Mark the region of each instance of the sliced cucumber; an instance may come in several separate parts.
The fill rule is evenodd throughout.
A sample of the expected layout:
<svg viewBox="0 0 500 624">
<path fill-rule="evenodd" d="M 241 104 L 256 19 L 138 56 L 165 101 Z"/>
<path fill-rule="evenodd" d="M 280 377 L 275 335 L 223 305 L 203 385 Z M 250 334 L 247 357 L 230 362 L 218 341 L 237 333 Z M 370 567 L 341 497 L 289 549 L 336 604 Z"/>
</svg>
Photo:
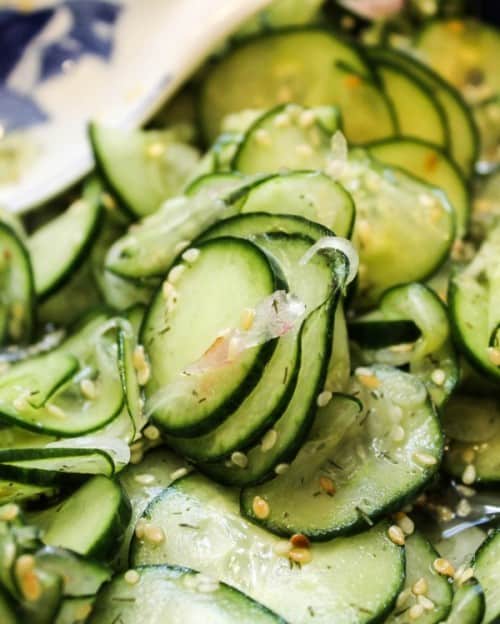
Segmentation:
<svg viewBox="0 0 500 624">
<path fill-rule="evenodd" d="M 4 624 L 19 624 L 17 616 L 13 606 L 6 593 L 2 589 L 0 592 L 0 621 Z"/>
<path fill-rule="evenodd" d="M 263 173 L 272 173 L 282 170 L 317 170 L 323 168 L 330 150 L 330 144 L 331 136 L 338 127 L 338 121 L 332 132 L 324 130 L 318 120 L 314 109 L 308 109 L 294 105 L 282 105 L 267 112 L 256 120 L 246 133 L 236 152 L 232 162 L 233 169 L 248 175 Z M 307 115 L 307 125 L 300 121 Z M 330 115 L 335 115 L 336 109 L 332 107 Z"/>
<path fill-rule="evenodd" d="M 445 455 L 444 469 L 457 479 L 461 479 L 468 465 L 473 466 L 477 483 L 492 484 L 500 483 L 500 462 L 499 458 L 500 444 L 500 404 L 497 398 L 462 396 L 455 397 L 445 412 L 444 425 L 445 431 L 451 439 L 448 450 Z"/>
<path fill-rule="evenodd" d="M 245 448 L 256 443 L 284 412 L 295 390 L 301 364 L 301 324 L 297 324 L 295 328 L 279 340 L 278 345 L 263 371 L 261 379 L 254 389 L 233 413 L 218 427 L 204 436 L 184 439 L 168 438 L 169 443 L 178 451 L 196 461 L 215 461 L 228 456 L 232 451 Z M 314 243 L 312 239 L 284 234 L 266 234 L 253 240 L 276 261 L 283 271 L 291 293 L 304 303 L 307 315 L 320 306 L 332 296 L 334 286 L 332 261 L 325 255 L 316 255 L 307 265 L 301 265 L 300 261 Z"/>
<path fill-rule="evenodd" d="M 247 37 L 258 32 L 265 32 L 272 29 L 284 28 L 311 24 L 321 19 L 322 0 L 275 0 L 269 6 L 245 22 L 236 33 L 236 37 Z"/>
<path fill-rule="evenodd" d="M 88 616 L 92 611 L 92 609 L 95 599 L 94 595 L 89 597 L 75 598 L 63 598 L 55 619 L 53 624 L 81 624 L 87 621 Z"/>
<path fill-rule="evenodd" d="M 468 361 L 480 373 L 496 383 L 500 383 L 500 309 L 499 305 L 500 281 L 499 259 L 500 255 L 500 226 L 496 226 L 489 235 L 470 264 L 453 276 L 450 283 L 448 299 L 452 326 L 457 341 Z"/>
<path fill-rule="evenodd" d="M 95 158 L 100 171 L 109 186 L 132 216 L 141 217 L 155 212 L 165 200 L 175 196 L 181 191 L 199 157 L 198 151 L 193 147 L 181 141 L 175 130 L 157 131 L 125 130 L 92 123 L 88 128 Z"/>
<path fill-rule="evenodd" d="M 241 500 L 242 512 L 252 520 L 279 534 L 286 535 L 301 533 L 317 540 L 330 539 L 334 536 L 363 530 L 388 511 L 398 509 L 422 490 L 437 471 L 443 450 L 443 442 L 439 421 L 429 399 L 424 385 L 412 376 L 388 367 L 378 366 L 366 369 L 359 369 L 358 380 L 353 380 L 351 390 L 362 403 L 363 409 L 355 419 L 350 400 L 341 397 L 336 409 L 323 413 L 315 423 L 310 439 L 286 472 L 272 480 L 243 490 Z M 253 503 L 256 495 L 267 501 L 270 511 L 264 520 L 256 516 Z M 333 496 L 321 486 L 321 477 L 329 479 L 336 491 Z"/>
<path fill-rule="evenodd" d="M 118 350 L 118 360 L 121 384 L 126 408 L 133 426 L 132 438 L 138 437 L 146 424 L 147 420 L 143 412 L 143 403 L 141 386 L 139 384 L 137 373 L 134 366 L 134 352 L 138 348 L 137 339 L 140 328 L 135 331 L 130 323 L 126 322 L 121 322 L 117 332 Z M 140 317 L 142 323 L 143 310 L 141 310 Z"/>
<path fill-rule="evenodd" d="M 24 344 L 31 340 L 34 321 L 34 280 L 30 258 L 24 244 L 15 232 L 6 223 L 0 222 L 0 285 L 2 292 L 2 298 L 0 304 L 0 344 L 10 344 L 14 342 Z"/>
<path fill-rule="evenodd" d="M 91 179 L 84 187 L 82 197 L 72 204 L 65 212 L 37 230 L 28 238 L 27 245 L 33 265 L 35 288 L 38 297 L 46 297 L 61 287 L 65 282 L 69 280 L 77 266 L 84 260 L 89 247 L 97 233 L 102 209 L 100 201 L 101 193 L 101 186 L 97 179 Z"/>
<path fill-rule="evenodd" d="M 484 592 L 481 585 L 476 579 L 472 578 L 467 581 L 457 588 L 454 594 L 451 611 L 446 620 L 446 624 L 480 624 L 483 620 L 485 609 L 485 603 Z"/>
<path fill-rule="evenodd" d="M 458 167 L 446 154 L 442 149 L 430 143 L 415 139 L 404 138 L 400 139 L 390 139 L 371 144 L 367 148 L 372 156 L 387 166 L 400 167 L 431 185 L 439 188 L 445 192 L 455 211 L 456 216 L 457 236 L 461 237 L 467 232 L 470 214 L 470 194 L 468 185 L 462 173 Z"/>
<path fill-rule="evenodd" d="M 374 305 L 385 290 L 397 284 L 423 280 L 436 271 L 446 258 L 455 237 L 455 227 L 453 211 L 444 194 L 403 172 L 395 169 L 388 169 L 376 163 L 362 150 L 356 150 L 342 169 L 339 180 L 351 193 L 356 206 L 356 218 L 353 241 L 360 255 L 359 288 L 356 301 L 357 307 L 366 308 Z"/>
<path fill-rule="evenodd" d="M 449 152 L 452 157 L 467 178 L 471 177 L 478 156 L 479 144 L 479 137 L 477 128 L 470 110 L 458 91 L 436 73 L 415 58 L 405 53 L 383 48 L 370 49 L 370 56 L 375 55 L 376 60 L 388 60 L 424 83 L 433 94 L 436 100 L 445 111 L 445 116 L 448 126 L 448 134 L 450 142 Z"/>
<path fill-rule="evenodd" d="M 199 255 L 193 264 L 183 261 L 172 270 L 181 272 L 179 279 L 171 283 L 172 291 L 166 300 L 163 288 L 154 298 L 144 320 L 141 339 L 148 353 L 151 366 L 151 378 L 146 388 L 146 394 L 154 420 L 165 431 L 174 435 L 195 435 L 207 432 L 223 421 L 253 389 L 276 345 L 275 340 L 245 350 L 234 360 L 201 374 L 185 375 L 182 371 L 196 362 L 212 347 L 223 329 L 239 327 L 244 309 L 253 308 L 282 285 L 266 256 L 259 248 L 247 241 L 227 237 L 206 242 L 198 247 Z M 218 278 L 219 267 L 224 267 L 224 281 Z"/>
<path fill-rule="evenodd" d="M 355 209 L 353 200 L 343 187 L 321 172 L 293 172 L 288 174 L 282 174 L 257 183 L 247 194 L 241 209 L 241 213 L 265 212 L 270 213 L 283 213 L 303 217 L 326 227 L 333 231 L 337 236 L 350 237 L 354 223 Z"/>
<path fill-rule="evenodd" d="M 397 63 L 393 63 L 387 59 L 379 59 L 374 55 L 374 67 L 381 79 L 384 89 L 394 108 L 399 132 L 406 137 L 415 137 L 429 141 L 437 145 L 444 146 L 448 144 L 448 130 L 443 109 L 426 84 L 415 76 L 401 68 Z"/>
<path fill-rule="evenodd" d="M 479 549 L 476 554 L 474 560 L 474 572 L 484 591 L 486 607 L 485 613 L 482 622 L 484 624 L 494 624 L 500 617 L 500 598 L 498 590 L 500 582 L 500 533 L 498 530 L 491 533 L 488 538 Z"/>
<path fill-rule="evenodd" d="M 449 613 L 452 606 L 453 590 L 446 577 L 440 575 L 434 570 L 433 563 L 438 558 L 438 554 L 431 545 L 421 534 L 417 532 L 407 538 L 405 543 L 406 563 L 406 572 L 405 585 L 402 593 L 407 597 L 406 601 L 400 600 L 402 604 L 398 604 L 387 620 L 385 624 L 405 624 L 412 619 L 408 612 L 414 604 L 418 604 L 418 596 L 411 592 L 418 580 L 428 588 L 424 596 L 433 602 L 434 606 L 426 611 L 418 618 L 419 624 L 436 624 L 445 620 Z"/>
<path fill-rule="evenodd" d="M 10 479 L 4 480 L 0 479 L 0 501 L 2 504 L 19 502 L 20 501 L 34 499 L 45 496 L 48 497 L 52 496 L 57 490 L 52 487 L 47 487 L 17 482 L 9 478 Z"/>
<path fill-rule="evenodd" d="M 458 382 L 459 374 L 458 360 L 451 339 L 451 331 L 446 308 L 437 295 L 426 286 L 414 283 L 395 287 L 385 292 L 377 310 L 360 317 L 356 320 L 357 336 L 360 345 L 364 347 L 363 356 L 365 363 L 377 362 L 399 366 L 409 366 L 410 372 L 424 382 L 436 406 L 441 407 L 451 395 Z M 391 341 L 379 349 L 370 351 L 370 334 L 378 333 L 375 339 L 380 338 L 380 325 L 384 324 L 384 332 L 391 333 L 391 323 L 397 323 L 395 336 L 399 338 L 398 332 L 401 322 L 410 321 L 418 328 L 420 335 L 417 339 Z M 368 336 L 368 346 L 362 343 L 363 336 Z"/>
<path fill-rule="evenodd" d="M 63 502 L 43 535 L 43 540 L 47 545 L 60 547 L 72 550 L 82 555 L 90 556 L 103 560 L 116 553 L 116 548 L 120 545 L 125 530 L 129 522 L 131 514 L 130 504 L 121 487 L 115 482 L 103 476 L 95 476 Z"/>
<path fill-rule="evenodd" d="M 175 624 L 180 621 L 186 624 L 233 624 L 238 621 L 259 624 L 285 624 L 283 619 L 236 589 L 187 568 L 154 565 L 138 567 L 139 580 L 132 586 L 123 575 L 116 577 L 98 596 L 89 624 L 108 624 L 119 620 L 123 624 Z"/>
<path fill-rule="evenodd" d="M 289 558 L 275 553 L 279 539 L 240 517 L 237 493 L 213 484 L 201 476 L 191 476 L 177 482 L 154 500 L 145 512 L 144 519 L 162 528 L 167 539 L 155 547 L 136 539 L 133 545 L 133 565 L 161 563 L 190 566 L 223 581 L 243 591 L 289 621 L 297 623 L 359 624 L 383 619 L 384 614 L 390 609 L 404 579 L 404 551 L 390 541 L 386 534 L 388 526 L 383 523 L 356 537 L 336 540 L 312 546 L 312 562 L 299 566 L 292 565 Z"/>
<path fill-rule="evenodd" d="M 291 102 L 307 106 L 335 105 L 339 107 L 348 139 L 354 142 L 362 142 L 393 135 L 394 127 L 392 112 L 385 97 L 364 59 L 356 48 L 327 30 L 309 28 L 269 34 L 240 43 L 218 62 L 211 66 L 204 77 L 200 98 L 201 121 L 206 138 L 211 141 L 219 134 L 223 118 L 232 113 L 247 109 L 260 109 Z"/>
</svg>

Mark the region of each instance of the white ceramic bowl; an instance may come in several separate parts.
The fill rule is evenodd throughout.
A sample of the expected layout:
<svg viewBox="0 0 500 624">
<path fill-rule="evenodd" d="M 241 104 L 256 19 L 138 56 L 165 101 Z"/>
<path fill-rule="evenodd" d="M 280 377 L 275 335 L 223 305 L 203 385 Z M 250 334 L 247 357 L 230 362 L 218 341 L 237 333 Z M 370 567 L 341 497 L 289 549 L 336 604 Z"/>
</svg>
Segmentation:
<svg viewBox="0 0 500 624">
<path fill-rule="evenodd" d="M 56 195 L 90 171 L 93 163 L 86 135 L 86 125 L 89 119 L 97 119 L 105 123 L 123 126 L 138 126 L 167 100 L 219 42 L 248 17 L 267 4 L 270 0 L 66 0 L 57 2 L 45 0 L 18 1 L 0 0 L 0 39 L 3 43 L 0 58 L 0 205 L 16 212 L 29 210 Z M 30 10 L 19 11 L 26 4 Z"/>
</svg>

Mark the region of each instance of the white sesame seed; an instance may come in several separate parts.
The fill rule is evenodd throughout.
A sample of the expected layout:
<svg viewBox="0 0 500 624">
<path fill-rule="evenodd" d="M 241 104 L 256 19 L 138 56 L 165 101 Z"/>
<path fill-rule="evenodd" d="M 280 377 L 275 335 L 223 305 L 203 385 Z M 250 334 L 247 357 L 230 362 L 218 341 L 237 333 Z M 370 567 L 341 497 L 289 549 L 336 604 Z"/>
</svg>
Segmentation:
<svg viewBox="0 0 500 624">
<path fill-rule="evenodd" d="M 465 469 L 462 476 L 462 482 L 466 485 L 472 485 L 476 480 L 476 470 L 474 465 L 473 464 L 469 464 Z"/>
<path fill-rule="evenodd" d="M 412 519 L 404 512 L 399 512 L 401 513 L 396 514 L 396 520 L 397 524 L 402 530 L 408 536 L 413 534 L 415 529 L 415 525 Z"/>
<path fill-rule="evenodd" d="M 46 406 L 47 412 L 51 415 L 57 418 L 66 418 L 66 414 L 65 413 L 60 407 L 56 405 L 51 403 L 47 403 Z"/>
<path fill-rule="evenodd" d="M 423 595 L 427 594 L 428 590 L 428 585 L 427 580 L 423 577 L 422 577 L 416 581 L 413 585 L 412 587 L 412 591 L 416 596 Z"/>
<path fill-rule="evenodd" d="M 455 571 L 453 567 L 449 561 L 443 558 L 437 558 L 433 563 L 434 569 L 441 575 L 445 576 L 454 577 Z"/>
<path fill-rule="evenodd" d="M 263 146 L 267 146 L 271 145 L 271 137 L 268 131 L 262 128 L 259 128 L 255 133 L 255 140 L 259 145 Z"/>
<path fill-rule="evenodd" d="M 243 469 L 247 467 L 248 465 L 248 458 L 245 453 L 238 451 L 236 451 L 231 454 L 231 462 L 238 467 Z"/>
<path fill-rule="evenodd" d="M 306 144 L 300 144 L 295 147 L 295 151 L 298 156 L 305 158 L 309 158 L 314 154 L 313 149 L 310 145 Z"/>
<path fill-rule="evenodd" d="M 195 262 L 198 258 L 200 254 L 200 250 L 195 248 L 188 248 L 182 255 L 182 259 L 187 262 L 191 264 Z"/>
<path fill-rule="evenodd" d="M 332 398 L 332 392 L 328 391 L 322 391 L 317 397 L 317 401 L 316 399 L 317 406 L 321 408 L 326 406 L 331 402 Z"/>
<path fill-rule="evenodd" d="M 390 435 L 392 440 L 399 442 L 403 441 L 405 438 L 405 431 L 403 427 L 399 425 L 395 425 L 392 429 Z"/>
<path fill-rule="evenodd" d="M 458 517 L 464 518 L 468 516 L 471 512 L 472 508 L 470 504 L 466 498 L 460 500 L 456 508 L 456 513 Z"/>
<path fill-rule="evenodd" d="M 412 351 L 414 347 L 413 344 L 409 343 L 403 343 L 396 345 L 392 345 L 388 350 L 394 353 L 407 353 Z"/>
<path fill-rule="evenodd" d="M 303 128 L 308 128 L 315 124 L 316 118 L 315 112 L 311 110 L 305 110 L 300 113 L 299 118 L 299 125 Z"/>
<path fill-rule="evenodd" d="M 162 528 L 154 525 L 147 524 L 144 528 L 144 538 L 148 541 L 154 544 L 159 544 L 165 541 L 165 534 Z"/>
<path fill-rule="evenodd" d="M 500 349 L 493 347 L 488 347 L 488 357 L 491 363 L 495 366 L 500 366 Z"/>
<path fill-rule="evenodd" d="M 398 610 L 401 609 L 406 606 L 411 596 L 412 592 L 410 588 L 406 588 L 398 595 L 396 603 L 396 607 Z"/>
<path fill-rule="evenodd" d="M 174 248 L 174 252 L 177 254 L 181 253 L 184 250 L 191 244 L 191 241 L 185 240 L 183 240 L 176 244 Z"/>
<path fill-rule="evenodd" d="M 391 541 L 395 544 L 401 546 L 405 545 L 405 537 L 403 532 L 401 528 L 396 525 L 392 525 L 388 530 L 388 535 Z"/>
<path fill-rule="evenodd" d="M 33 570 L 35 566 L 35 560 L 33 556 L 29 554 L 20 555 L 16 561 L 16 567 L 15 565 L 17 575 L 21 576 Z"/>
<path fill-rule="evenodd" d="M 143 386 L 147 384 L 150 378 L 151 370 L 149 364 L 145 363 L 145 365 L 137 371 L 137 379 L 139 386 Z"/>
<path fill-rule="evenodd" d="M 419 595 L 418 598 L 418 604 L 422 606 L 425 610 L 432 611 L 435 607 L 435 605 L 433 601 L 426 596 L 424 595 Z"/>
<path fill-rule="evenodd" d="M 20 510 L 19 506 L 13 503 L 8 503 L 0 508 L 0 520 L 3 521 L 9 522 L 16 519 L 18 517 Z"/>
<path fill-rule="evenodd" d="M 254 513 L 256 517 L 260 519 L 264 519 L 268 517 L 270 513 L 270 509 L 269 505 L 266 500 L 259 496 L 255 496 L 253 500 L 252 507 Z"/>
<path fill-rule="evenodd" d="M 155 426 L 153 425 L 149 425 L 144 429 L 143 433 L 146 438 L 151 441 L 154 441 L 159 439 L 160 435 L 160 430 Z"/>
<path fill-rule="evenodd" d="M 276 443 L 278 438 L 278 432 L 274 429 L 269 429 L 264 435 L 261 441 L 261 451 L 266 452 L 272 449 Z"/>
<path fill-rule="evenodd" d="M 437 459 L 433 456 L 427 453 L 421 451 L 417 451 L 413 453 L 413 457 L 414 461 L 424 467 L 428 467 L 433 466 L 437 464 Z"/>
<path fill-rule="evenodd" d="M 80 382 L 80 390 L 85 399 L 91 400 L 95 399 L 96 395 L 96 387 L 94 382 L 90 379 L 82 379 Z"/>
<path fill-rule="evenodd" d="M 140 580 L 140 576 L 138 572 L 134 569 L 130 569 L 126 571 L 124 575 L 124 579 L 127 584 L 134 585 Z"/>
<path fill-rule="evenodd" d="M 175 290 L 174 286 L 167 280 L 165 280 L 162 285 L 162 294 L 165 300 L 169 300 L 170 299 L 174 296 L 176 291 Z"/>
<path fill-rule="evenodd" d="M 155 476 L 151 474 L 146 473 L 142 473 L 135 476 L 134 479 L 136 482 L 142 485 L 150 485 L 154 483 L 155 481 Z"/>
<path fill-rule="evenodd" d="M 423 614 L 424 612 L 424 608 L 423 606 L 419 604 L 415 604 L 409 609 L 408 613 L 410 620 L 416 620 L 420 618 Z"/>
<path fill-rule="evenodd" d="M 282 464 L 279 464 L 275 467 L 274 471 L 277 475 L 281 475 L 288 471 L 290 465 L 286 463 L 280 463 Z"/>
<path fill-rule="evenodd" d="M 431 379 L 434 384 L 438 386 L 442 386 L 445 382 L 446 380 L 446 376 L 445 372 L 441 369 L 436 369 L 432 372 L 431 377 Z"/>
<path fill-rule="evenodd" d="M 185 265 L 180 264 L 173 267 L 168 274 L 167 280 L 171 283 L 174 284 L 178 281 L 186 269 Z"/>
<path fill-rule="evenodd" d="M 186 476 L 189 472 L 188 468 L 184 467 L 182 467 L 178 469 L 171 473 L 170 477 L 172 481 L 175 481 Z"/>
<path fill-rule="evenodd" d="M 468 568 L 464 569 L 458 580 L 459 584 L 461 585 L 463 584 L 472 578 L 473 578 L 474 574 L 474 569 L 471 567 L 466 567 Z"/>
<path fill-rule="evenodd" d="M 455 486 L 458 493 L 462 496 L 468 498 L 470 498 L 476 495 L 476 490 L 467 486 L 460 484 L 458 484 Z"/>
</svg>

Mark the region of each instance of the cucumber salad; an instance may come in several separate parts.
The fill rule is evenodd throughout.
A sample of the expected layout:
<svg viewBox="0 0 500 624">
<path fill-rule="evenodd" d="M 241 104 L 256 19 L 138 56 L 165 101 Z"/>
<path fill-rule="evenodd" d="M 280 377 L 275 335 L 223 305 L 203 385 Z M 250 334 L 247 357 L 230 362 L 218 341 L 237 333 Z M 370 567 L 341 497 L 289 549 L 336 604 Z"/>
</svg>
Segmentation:
<svg viewBox="0 0 500 624">
<path fill-rule="evenodd" d="M 75 188 L 22 219 L 0 212 L 0 624 L 438 624 L 494 624 L 500 617 L 500 327 L 500 32 L 465 9 L 459 1 L 276 0 L 224 43 L 186 85 L 142 130 L 88 124 L 96 170 Z"/>
</svg>

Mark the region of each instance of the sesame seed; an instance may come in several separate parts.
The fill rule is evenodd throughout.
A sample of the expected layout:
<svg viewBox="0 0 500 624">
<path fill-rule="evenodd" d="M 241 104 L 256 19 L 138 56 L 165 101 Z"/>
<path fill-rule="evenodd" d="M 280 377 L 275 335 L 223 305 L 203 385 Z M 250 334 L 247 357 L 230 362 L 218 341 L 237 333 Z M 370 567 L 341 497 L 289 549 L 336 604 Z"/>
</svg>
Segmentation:
<svg viewBox="0 0 500 624">
<path fill-rule="evenodd" d="M 144 536 L 145 540 L 154 544 L 159 544 L 165 542 L 165 534 L 162 528 L 154 525 L 147 524 L 144 528 Z"/>
<path fill-rule="evenodd" d="M 469 580 L 474 577 L 474 570 L 472 567 L 468 567 L 463 570 L 463 571 L 458 580 L 458 583 L 461 585 L 468 581 Z"/>
<path fill-rule="evenodd" d="M 145 363 L 143 367 L 142 367 L 136 371 L 137 377 L 137 381 L 140 386 L 145 386 L 148 382 L 150 378 L 151 374 L 151 370 L 149 364 Z"/>
<path fill-rule="evenodd" d="M 362 385 L 369 389 L 374 389 L 378 388 L 381 384 L 380 380 L 377 378 L 369 368 L 360 367 L 355 370 L 355 374 L 358 379 Z"/>
<path fill-rule="evenodd" d="M 396 525 L 392 525 L 388 530 L 388 535 L 391 541 L 395 544 L 401 546 L 405 545 L 405 536 L 401 528 Z"/>
<path fill-rule="evenodd" d="M 57 418 L 66 418 L 66 414 L 65 413 L 60 407 L 56 405 L 51 403 L 47 403 L 46 406 L 47 412 L 51 415 Z"/>
<path fill-rule="evenodd" d="M 154 441 L 159 439 L 160 435 L 160 430 L 155 426 L 153 425 L 149 425 L 144 429 L 143 433 L 146 438 L 151 441 Z"/>
<path fill-rule="evenodd" d="M 274 447 L 276 443 L 278 438 L 278 434 L 275 429 L 271 429 L 266 432 L 261 441 L 261 451 L 266 452 L 270 450 Z"/>
<path fill-rule="evenodd" d="M 462 452 L 461 456 L 463 461 L 467 464 L 471 464 L 475 461 L 476 454 L 473 448 L 467 448 Z"/>
<path fill-rule="evenodd" d="M 243 312 L 240 323 L 241 329 L 248 331 L 253 325 L 256 313 L 255 309 L 251 308 L 246 308 Z"/>
<path fill-rule="evenodd" d="M 425 578 L 423 577 L 422 577 L 416 581 L 413 585 L 412 587 L 412 591 L 416 596 L 423 595 L 427 594 L 428 590 L 428 584 Z"/>
<path fill-rule="evenodd" d="M 424 612 L 424 608 L 423 606 L 419 604 L 415 604 L 409 609 L 408 613 L 410 620 L 416 620 L 420 618 L 423 614 Z"/>
<path fill-rule="evenodd" d="M 500 349 L 493 347 L 488 347 L 488 357 L 491 363 L 495 366 L 500 366 Z"/>
<path fill-rule="evenodd" d="M 292 561 L 296 563 L 303 565 L 310 563 L 312 560 L 312 552 L 310 548 L 292 548 L 288 554 L 288 558 Z"/>
<path fill-rule="evenodd" d="M 189 472 L 189 471 L 186 467 L 182 467 L 178 469 L 171 473 L 170 477 L 172 481 L 175 481 L 186 476 Z"/>
<path fill-rule="evenodd" d="M 472 510 L 472 508 L 470 504 L 466 498 L 460 500 L 456 508 L 456 512 L 457 516 L 463 518 L 468 517 Z"/>
<path fill-rule="evenodd" d="M 462 482 L 466 485 L 472 485 L 476 480 L 476 470 L 474 465 L 473 464 L 469 464 L 465 469 L 462 476 Z"/>
<path fill-rule="evenodd" d="M 288 556 L 288 555 L 292 548 L 292 545 L 290 541 L 286 540 L 278 540 L 273 547 L 273 551 L 276 555 L 281 556 Z"/>
<path fill-rule="evenodd" d="M 139 539 L 143 539 L 145 530 L 146 523 L 143 519 L 139 519 L 136 525 L 135 530 L 135 536 Z"/>
<path fill-rule="evenodd" d="M 435 571 L 444 576 L 453 577 L 455 573 L 454 569 L 450 562 L 446 559 L 442 558 L 436 558 L 433 563 L 433 567 Z"/>
<path fill-rule="evenodd" d="M 274 122 L 275 127 L 280 128 L 284 128 L 290 126 L 291 122 L 290 116 L 286 113 L 279 113 L 275 118 L 273 124 Z"/>
<path fill-rule="evenodd" d="M 135 476 L 134 479 L 136 482 L 142 485 L 150 485 L 154 483 L 155 481 L 155 476 L 151 474 L 146 473 L 142 473 Z"/>
<path fill-rule="evenodd" d="M 417 601 L 418 599 L 418 604 L 419 604 L 426 610 L 430 611 L 434 609 L 435 605 L 433 601 L 426 596 L 424 595 L 419 595 Z"/>
<path fill-rule="evenodd" d="M 468 498 L 470 498 L 476 495 L 476 490 L 467 486 L 466 486 L 459 484 L 455 486 L 458 493 L 462 496 Z"/>
<path fill-rule="evenodd" d="M 275 467 L 274 471 L 276 475 L 281 475 L 288 471 L 290 465 L 286 463 L 280 463 Z"/>
<path fill-rule="evenodd" d="M 184 250 L 191 244 L 191 241 L 185 240 L 183 240 L 176 244 L 174 248 L 174 252 L 177 254 L 181 253 Z"/>
<path fill-rule="evenodd" d="M 13 503 L 10 503 L 5 505 L 0 508 L 0 520 L 3 521 L 9 522 L 14 520 L 18 517 L 20 510 L 19 506 Z"/>
<path fill-rule="evenodd" d="M 130 462 L 131 464 L 136 465 L 141 463 L 143 459 L 143 452 L 141 451 L 133 451 L 132 453 L 131 451 Z"/>
<path fill-rule="evenodd" d="M 173 267 L 168 274 L 167 279 L 170 283 L 175 284 L 180 278 L 186 269 L 185 265 L 180 264 Z"/>
<path fill-rule="evenodd" d="M 436 369 L 432 372 L 431 377 L 431 379 L 434 384 L 438 386 L 442 386 L 445 382 L 446 380 L 446 376 L 445 372 L 441 369 Z"/>
<path fill-rule="evenodd" d="M 398 610 L 401 609 L 406 606 L 410 598 L 412 593 L 410 588 L 405 588 L 398 596 L 396 602 L 396 607 Z"/>
<path fill-rule="evenodd" d="M 127 584 L 134 585 L 139 581 L 140 577 L 139 573 L 135 570 L 134 569 L 130 569 L 126 571 L 124 575 L 124 579 Z"/>
<path fill-rule="evenodd" d="M 303 128 L 309 128 L 314 124 L 316 120 L 316 116 L 314 111 L 310 110 L 305 110 L 300 113 L 299 118 L 299 125 Z"/>
<path fill-rule="evenodd" d="M 103 192 L 102 194 L 101 192 L 101 201 L 105 208 L 109 210 L 113 210 L 117 208 L 117 204 L 113 196 L 111 195 L 107 192 Z"/>
<path fill-rule="evenodd" d="M 392 429 L 390 435 L 392 440 L 399 442 L 403 441 L 405 438 L 405 432 L 404 428 L 400 425 L 394 425 Z"/>
<path fill-rule="evenodd" d="M 290 543 L 291 543 L 293 547 L 300 548 L 310 548 L 311 546 L 310 540 L 304 535 L 300 533 L 296 534 L 294 534 L 290 539 Z"/>
<path fill-rule="evenodd" d="M 252 507 L 254 513 L 257 518 L 262 519 L 266 519 L 270 513 L 270 509 L 269 505 L 266 500 L 259 496 L 255 496 L 253 500 Z"/>
<path fill-rule="evenodd" d="M 165 144 L 160 142 L 156 142 L 151 144 L 147 147 L 147 155 L 152 158 L 157 158 L 161 156 L 165 152 L 165 148 L 166 148 Z"/>
<path fill-rule="evenodd" d="M 80 382 L 80 390 L 85 399 L 91 400 L 95 399 L 96 395 L 96 387 L 94 382 L 90 379 L 82 379 Z"/>
<path fill-rule="evenodd" d="M 175 294 L 175 289 L 173 285 L 167 280 L 165 280 L 162 285 L 162 294 L 164 299 L 167 300 L 171 299 Z"/>
<path fill-rule="evenodd" d="M 453 511 L 448 507 L 444 505 L 439 505 L 436 510 L 440 521 L 443 522 L 449 522 L 455 517 Z"/>
<path fill-rule="evenodd" d="M 198 258 L 200 254 L 200 250 L 195 248 L 188 248 L 182 255 L 182 259 L 187 262 L 191 264 L 195 262 Z"/>
<path fill-rule="evenodd" d="M 33 556 L 28 554 L 23 554 L 17 559 L 15 569 L 17 575 L 22 576 L 27 573 L 32 571 L 35 566 L 35 560 Z"/>
<path fill-rule="evenodd" d="M 41 585 L 37 575 L 34 571 L 25 573 L 21 580 L 20 584 L 23 595 L 27 601 L 32 602 L 38 601 L 42 593 Z"/>
<path fill-rule="evenodd" d="M 295 147 L 295 151 L 297 155 L 305 158 L 309 158 L 314 154 L 313 149 L 310 145 L 306 144 L 300 144 Z"/>
<path fill-rule="evenodd" d="M 317 397 L 317 401 L 316 399 L 317 406 L 321 408 L 326 406 L 331 402 L 332 398 L 332 392 L 328 391 L 324 390 L 326 391 L 322 391 Z"/>
<path fill-rule="evenodd" d="M 394 353 L 407 353 L 412 351 L 414 347 L 415 346 L 411 343 L 403 343 L 396 345 L 392 345 L 388 350 Z"/>
<path fill-rule="evenodd" d="M 395 515 L 395 519 L 397 524 L 401 529 L 404 533 L 404 534 L 409 536 L 413 534 L 415 529 L 415 525 L 413 521 L 405 512 L 400 512 Z"/>
<path fill-rule="evenodd" d="M 271 137 L 268 131 L 262 128 L 259 128 L 255 133 L 255 140 L 259 145 L 263 146 L 267 146 L 271 145 Z"/>
<path fill-rule="evenodd" d="M 245 453 L 238 451 L 236 451 L 231 454 L 231 461 L 234 465 L 239 467 L 240 468 L 245 469 L 248 465 L 248 458 Z"/>
<path fill-rule="evenodd" d="M 330 478 L 325 476 L 321 476 L 323 477 L 320 477 L 319 482 L 320 487 L 324 492 L 330 496 L 332 496 L 335 494 L 336 490 L 333 480 Z"/>
<path fill-rule="evenodd" d="M 433 466 L 437 464 L 437 459 L 433 456 L 427 453 L 421 451 L 413 452 L 413 457 L 414 461 L 424 467 L 428 467 Z"/>
</svg>

